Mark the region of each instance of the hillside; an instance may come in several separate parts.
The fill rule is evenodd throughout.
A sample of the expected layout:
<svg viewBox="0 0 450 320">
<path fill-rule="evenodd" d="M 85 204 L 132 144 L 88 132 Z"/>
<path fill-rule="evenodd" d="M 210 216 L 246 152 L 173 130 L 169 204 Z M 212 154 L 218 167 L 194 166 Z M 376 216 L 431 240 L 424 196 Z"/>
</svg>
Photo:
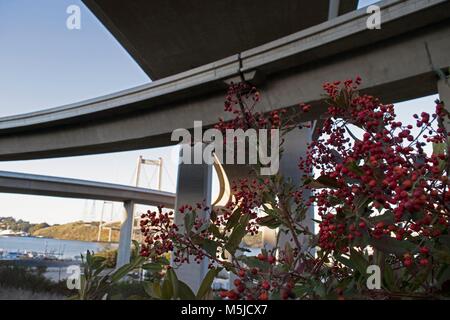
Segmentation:
<svg viewBox="0 0 450 320">
<path fill-rule="evenodd" d="M 43 228 L 47 227 L 50 225 L 46 223 L 41 223 L 35 224 L 28 222 L 30 221 L 25 221 L 21 219 L 16 220 L 15 218 L 11 217 L 0 217 L 0 230 L 10 229 L 16 232 L 20 232 L 32 233 L 37 230 Z"/>
<path fill-rule="evenodd" d="M 68 224 L 50 226 L 50 227 L 40 229 L 32 233 L 33 236 L 41 236 L 51 238 L 66 240 L 93 241 L 97 241 L 98 229 L 98 222 L 93 222 L 89 223 L 78 221 L 80 222 L 66 223 Z M 101 237 L 101 241 L 108 241 L 109 229 L 103 229 Z M 112 230 L 112 242 L 118 242 L 119 238 L 119 230 Z M 115 229 L 119 225 L 114 225 Z"/>
</svg>

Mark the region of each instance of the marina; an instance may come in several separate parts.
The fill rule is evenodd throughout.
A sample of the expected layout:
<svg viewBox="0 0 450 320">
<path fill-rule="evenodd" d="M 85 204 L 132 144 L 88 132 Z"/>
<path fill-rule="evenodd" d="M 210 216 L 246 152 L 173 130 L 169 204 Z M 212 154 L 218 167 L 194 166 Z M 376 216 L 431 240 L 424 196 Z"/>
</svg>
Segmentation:
<svg viewBox="0 0 450 320">
<path fill-rule="evenodd" d="M 88 250 L 96 252 L 115 247 L 115 244 L 106 244 L 93 242 L 89 242 L 69 240 L 62 240 L 46 238 L 28 237 L 20 237 L 0 236 L 0 261 L 19 261 L 38 264 L 39 260 L 43 264 L 59 264 L 63 261 L 70 261 L 72 262 L 81 260 L 81 254 L 84 254 Z"/>
</svg>

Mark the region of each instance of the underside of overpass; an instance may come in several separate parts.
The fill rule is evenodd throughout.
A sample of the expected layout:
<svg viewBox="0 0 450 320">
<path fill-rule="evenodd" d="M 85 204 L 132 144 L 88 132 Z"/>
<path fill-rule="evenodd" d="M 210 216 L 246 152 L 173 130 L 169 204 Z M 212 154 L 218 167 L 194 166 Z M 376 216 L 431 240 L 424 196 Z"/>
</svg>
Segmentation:
<svg viewBox="0 0 450 320">
<path fill-rule="evenodd" d="M 360 75 L 363 79 L 362 92 L 376 95 L 386 103 L 402 101 L 437 93 L 437 71 L 446 72 L 450 64 L 450 2 L 446 0 L 390 0 L 380 3 L 383 22 L 381 30 L 368 30 L 366 24 L 368 16 L 364 9 L 351 12 L 266 44 L 206 65 L 158 80 L 146 85 L 90 100 L 47 110 L 0 119 L 0 160 L 20 160 L 94 154 L 165 146 L 175 144 L 170 138 L 172 131 L 178 128 L 193 128 L 193 120 L 202 120 L 204 128 L 214 125 L 220 117 L 230 118 L 223 110 L 223 102 L 227 84 L 231 80 L 238 81 L 243 77 L 261 88 L 262 98 L 258 107 L 264 111 L 295 106 L 300 102 L 311 103 L 314 108 L 303 120 L 318 119 L 324 110 L 321 104 L 323 82 L 346 79 Z"/>
<path fill-rule="evenodd" d="M 327 0 L 305 1 L 292 0 L 274 1 L 247 0 L 213 1 L 136 0 L 132 1 L 110 0 L 82 0 L 85 4 L 139 64 L 152 80 L 157 80 L 213 62 L 294 33 L 328 20 L 330 11 L 335 4 L 338 16 L 351 11 L 357 8 L 357 0 L 331 1 Z"/>
</svg>

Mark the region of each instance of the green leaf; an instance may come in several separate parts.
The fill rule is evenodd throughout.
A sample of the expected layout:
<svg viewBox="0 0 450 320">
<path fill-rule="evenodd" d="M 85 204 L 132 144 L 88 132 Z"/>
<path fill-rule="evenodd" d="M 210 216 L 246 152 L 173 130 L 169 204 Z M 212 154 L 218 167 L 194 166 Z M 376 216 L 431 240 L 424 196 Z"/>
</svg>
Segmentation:
<svg viewBox="0 0 450 320">
<path fill-rule="evenodd" d="M 226 229 L 229 230 L 235 227 L 237 223 L 238 223 L 241 216 L 241 210 L 242 209 L 238 208 L 236 209 L 235 209 L 231 216 L 228 220 L 226 225 Z"/>
<path fill-rule="evenodd" d="M 205 223 L 197 230 L 197 233 L 200 233 L 208 229 L 209 229 L 210 223 L 209 221 Z"/>
<path fill-rule="evenodd" d="M 336 256 L 335 258 L 336 260 L 344 265 L 349 268 L 353 270 L 356 270 L 356 266 L 355 265 L 351 260 L 343 256 Z"/>
<path fill-rule="evenodd" d="M 222 239 L 223 237 L 223 236 L 220 231 L 218 227 L 213 223 L 211 223 L 208 228 L 211 233 L 217 238 Z"/>
<path fill-rule="evenodd" d="M 170 262 L 167 258 L 163 256 L 160 256 L 154 259 L 155 263 L 159 263 L 163 265 L 169 265 L 170 263 Z"/>
<path fill-rule="evenodd" d="M 448 264 L 450 264 L 450 253 L 446 250 L 441 250 L 433 248 L 432 251 L 433 257 L 434 257 L 439 261 Z"/>
<path fill-rule="evenodd" d="M 158 272 L 162 270 L 163 268 L 163 266 L 159 263 L 149 263 L 142 265 L 142 267 L 145 271 L 146 270 L 153 272 Z"/>
<path fill-rule="evenodd" d="M 89 250 L 86 252 L 86 259 L 87 265 L 90 265 L 88 266 L 92 265 L 92 256 Z"/>
<path fill-rule="evenodd" d="M 136 268 L 136 264 L 134 263 L 129 263 L 124 265 L 115 271 L 111 276 L 111 280 L 112 282 L 116 282 L 120 280 L 124 277 L 130 272 Z"/>
<path fill-rule="evenodd" d="M 344 204 L 345 200 L 341 199 L 343 198 L 334 197 L 336 196 L 332 196 L 328 197 L 328 200 L 332 206 L 336 206 L 339 205 Z"/>
<path fill-rule="evenodd" d="M 179 280 L 178 279 L 179 298 L 182 300 L 196 300 L 196 296 L 195 295 L 189 286 L 185 283 Z"/>
<path fill-rule="evenodd" d="M 222 265 L 226 270 L 236 274 L 235 268 L 233 264 L 234 263 L 232 263 L 228 261 L 222 261 L 221 263 Z"/>
<path fill-rule="evenodd" d="M 176 274 L 172 268 L 171 268 L 167 270 L 167 272 L 166 277 L 168 278 L 172 286 L 173 290 L 173 298 L 177 299 L 178 297 L 179 299 L 179 281 L 176 275 Z"/>
<path fill-rule="evenodd" d="M 410 282 L 409 291 L 410 289 L 412 293 L 413 292 L 419 288 L 425 282 L 429 276 L 430 273 L 433 267 L 429 266 L 424 270 L 423 269 L 414 275 L 414 279 L 413 277 L 411 284 Z"/>
<path fill-rule="evenodd" d="M 91 262 L 94 269 L 97 268 L 93 266 L 98 266 L 102 264 L 106 259 L 105 257 L 99 256 L 93 255 L 95 256 L 92 256 Z"/>
<path fill-rule="evenodd" d="M 365 259 L 363 254 L 353 249 L 350 249 L 350 261 L 351 259 L 356 269 L 357 270 L 358 270 L 360 274 L 365 275 L 367 270 L 367 266 L 369 265 L 369 262 Z"/>
<path fill-rule="evenodd" d="M 345 166 L 352 172 L 360 176 L 364 175 L 364 171 L 357 165 L 355 161 L 348 163 Z"/>
<path fill-rule="evenodd" d="M 389 210 L 384 213 L 385 214 L 381 214 L 374 216 L 372 216 L 367 218 L 369 222 L 373 224 L 377 224 L 379 222 L 383 222 L 386 224 L 393 224 L 394 222 L 394 216 L 392 212 L 392 211 Z"/>
<path fill-rule="evenodd" d="M 448 147 L 446 143 L 433 143 L 433 153 L 434 155 L 445 154 L 447 153 L 447 149 Z M 439 168 L 442 173 L 446 167 L 446 161 L 444 160 L 440 160 L 439 158 Z"/>
<path fill-rule="evenodd" d="M 246 264 L 249 268 L 258 268 L 264 272 L 270 269 L 270 265 L 268 262 L 262 261 L 253 256 L 246 256 L 244 255 L 239 257 L 239 260 Z"/>
<path fill-rule="evenodd" d="M 195 234 L 193 235 L 191 235 L 191 240 L 194 244 L 199 246 L 203 246 L 204 242 L 205 242 L 205 238 L 199 235 Z"/>
<path fill-rule="evenodd" d="M 173 292 L 173 287 L 169 277 L 167 276 L 166 276 L 163 282 L 161 289 L 161 298 L 164 300 L 168 300 L 172 299 L 174 295 Z"/>
<path fill-rule="evenodd" d="M 214 269 L 210 269 L 203 280 L 198 290 L 197 295 L 196 294 L 197 299 L 203 299 L 211 289 L 212 284 L 214 280 L 214 279 L 220 271 L 222 269 L 216 268 Z"/>
<path fill-rule="evenodd" d="M 192 230 L 196 217 L 196 213 L 195 211 L 192 211 L 185 213 L 184 220 L 184 226 L 187 233 L 188 233 Z"/>
<path fill-rule="evenodd" d="M 290 243 L 288 242 L 285 243 L 285 249 L 284 247 L 285 253 L 284 251 L 285 257 L 285 261 L 287 265 L 291 266 L 294 261 L 294 255 L 292 247 Z"/>
<path fill-rule="evenodd" d="M 159 299 L 161 299 L 161 285 L 159 281 L 154 281 L 156 282 L 144 282 L 144 289 L 147 294 L 151 297 Z"/>
<path fill-rule="evenodd" d="M 316 179 L 311 181 L 308 185 L 313 188 L 331 188 L 338 189 L 339 187 L 338 181 L 326 175 L 322 175 Z"/>
<path fill-rule="evenodd" d="M 279 227 L 282 224 L 275 216 L 269 215 L 258 219 L 258 221 L 259 225 L 264 226 L 265 226 L 271 229 L 275 229 Z"/>
<path fill-rule="evenodd" d="M 380 239 L 370 238 L 369 240 L 369 244 L 381 251 L 385 253 L 389 253 L 394 254 L 398 256 L 403 256 L 405 253 L 417 251 L 417 246 L 411 242 L 406 240 L 398 240 L 394 238 L 388 237 L 384 237 Z"/>
<path fill-rule="evenodd" d="M 383 274 L 384 276 L 384 281 L 386 285 L 386 288 L 391 291 L 395 291 L 396 289 L 394 273 L 390 264 L 386 262 L 384 264 Z"/>
<path fill-rule="evenodd" d="M 450 268 L 449 266 L 444 264 L 445 265 L 442 265 L 436 276 L 437 282 L 438 287 L 442 287 L 445 282 L 450 281 Z"/>
<path fill-rule="evenodd" d="M 438 241 L 439 239 L 439 242 L 445 246 L 449 249 L 450 249 L 450 235 L 446 234 L 439 236 Z"/>
<path fill-rule="evenodd" d="M 238 225 L 233 229 L 233 230 L 225 246 L 225 247 L 232 256 L 235 252 L 247 232 L 246 229 L 250 217 L 247 213 L 240 218 Z"/>
<path fill-rule="evenodd" d="M 134 240 L 132 240 L 133 248 L 133 250 L 131 256 L 134 257 L 138 257 L 139 255 L 139 251 L 140 245 L 138 241 Z"/>
</svg>

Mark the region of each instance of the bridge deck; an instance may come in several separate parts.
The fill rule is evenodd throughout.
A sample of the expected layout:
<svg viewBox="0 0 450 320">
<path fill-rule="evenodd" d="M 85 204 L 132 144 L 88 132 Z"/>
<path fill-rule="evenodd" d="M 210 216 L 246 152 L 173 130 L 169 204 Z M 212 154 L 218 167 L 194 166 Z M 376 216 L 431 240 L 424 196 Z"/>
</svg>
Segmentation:
<svg viewBox="0 0 450 320">
<path fill-rule="evenodd" d="M 437 93 L 437 79 L 435 69 L 445 70 L 450 67 L 450 0 L 387 0 L 379 3 L 381 7 L 382 25 L 380 30 L 367 30 L 368 15 L 364 9 L 351 12 L 331 20 L 233 56 L 139 87 L 95 99 L 57 108 L 0 119 L 0 161 L 70 156 L 158 147 L 176 144 L 169 139 L 173 130 L 179 128 L 192 128 L 194 120 L 202 120 L 205 127 L 215 124 L 220 116 L 226 119 L 228 115 L 223 112 L 223 103 L 226 81 L 239 78 L 243 72 L 262 89 L 262 99 L 259 106 L 264 111 L 295 106 L 301 102 L 316 104 L 305 120 L 319 117 L 324 108 L 319 108 L 323 93 L 321 86 L 324 81 L 340 80 L 359 75 L 363 78 L 362 91 L 379 96 L 386 103 L 406 100 Z"/>
<path fill-rule="evenodd" d="M 62 197 L 99 200 L 123 202 L 131 201 L 138 204 L 158 206 L 161 205 L 169 208 L 173 208 L 175 201 L 175 195 L 172 193 L 123 185 L 83 180 L 30 174 L 0 171 L 0 192 L 9 193 Z"/>
</svg>

